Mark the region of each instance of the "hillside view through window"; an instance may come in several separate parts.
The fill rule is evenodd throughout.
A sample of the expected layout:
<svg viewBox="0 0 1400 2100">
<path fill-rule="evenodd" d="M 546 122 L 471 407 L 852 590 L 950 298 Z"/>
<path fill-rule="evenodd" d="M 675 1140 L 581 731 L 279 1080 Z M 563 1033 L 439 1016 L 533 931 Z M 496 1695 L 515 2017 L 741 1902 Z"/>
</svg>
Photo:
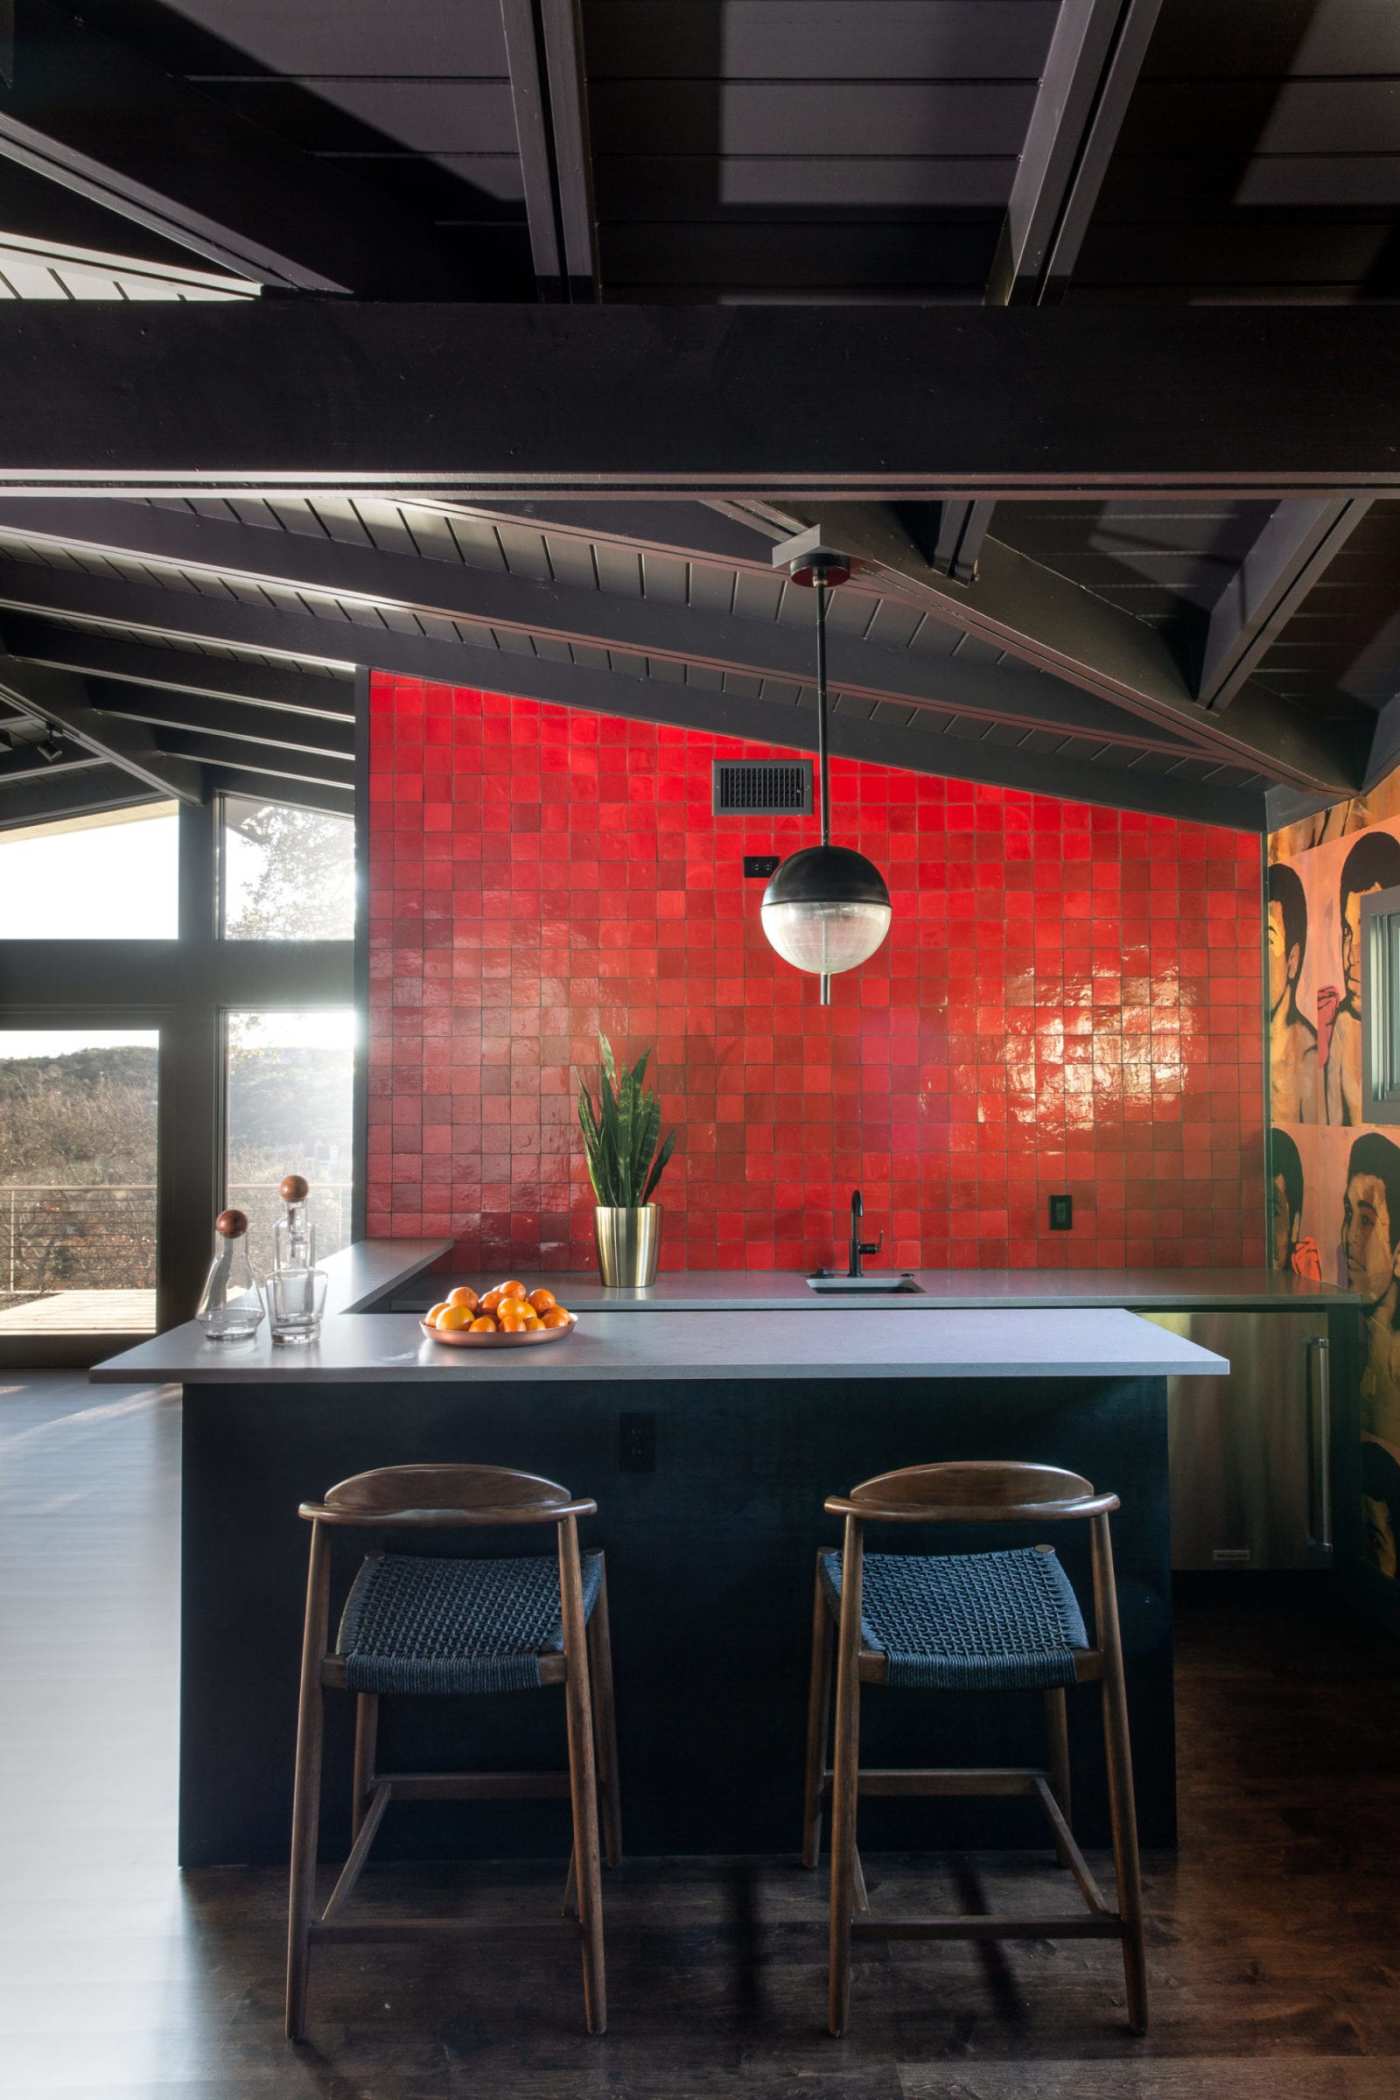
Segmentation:
<svg viewBox="0 0 1400 2100">
<path fill-rule="evenodd" d="M 68 1029 L 38 1032 L 0 1030 L 0 1332 L 151 1331 L 155 1323 L 158 1035 L 148 1031 Z"/>
</svg>

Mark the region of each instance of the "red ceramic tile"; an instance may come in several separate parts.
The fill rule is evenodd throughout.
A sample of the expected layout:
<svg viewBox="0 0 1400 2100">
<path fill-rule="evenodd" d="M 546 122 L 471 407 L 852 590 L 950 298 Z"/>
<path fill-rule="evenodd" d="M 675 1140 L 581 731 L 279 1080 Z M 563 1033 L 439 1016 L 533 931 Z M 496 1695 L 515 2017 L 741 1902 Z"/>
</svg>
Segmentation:
<svg viewBox="0 0 1400 2100">
<path fill-rule="evenodd" d="M 709 800 L 713 758 L 778 756 L 773 747 L 380 676 L 371 691 L 369 1219 L 376 1234 L 454 1233 L 462 1269 L 589 1267 L 591 1200 L 578 1144 L 575 1103 L 581 1072 L 592 1078 L 600 1024 L 629 1057 L 651 1044 L 666 1117 L 683 1135 L 664 1184 L 666 1267 L 799 1268 L 839 1258 L 850 1186 L 863 1185 L 869 1222 L 900 1267 L 1118 1267 L 1260 1260 L 1259 841 L 1249 836 L 838 760 L 831 767 L 836 830 L 885 869 L 896 911 L 887 944 L 820 1009 L 815 984 L 775 958 L 757 924 L 761 885 L 742 876 L 743 854 L 790 852 L 813 836 L 809 821 L 714 819 Z M 1067 1188 L 1075 1196 L 1075 1231 L 1048 1233 L 1048 1195 Z"/>
</svg>

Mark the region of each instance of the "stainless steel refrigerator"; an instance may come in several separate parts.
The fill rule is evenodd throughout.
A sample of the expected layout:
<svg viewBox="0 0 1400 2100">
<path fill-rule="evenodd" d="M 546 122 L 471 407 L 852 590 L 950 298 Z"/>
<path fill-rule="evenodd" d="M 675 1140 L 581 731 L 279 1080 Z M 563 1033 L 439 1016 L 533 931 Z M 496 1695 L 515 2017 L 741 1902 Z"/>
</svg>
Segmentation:
<svg viewBox="0 0 1400 2100">
<path fill-rule="evenodd" d="M 1144 1317 L 1227 1358 L 1232 1366 L 1228 1378 L 1180 1377 L 1169 1380 L 1172 1564 L 1177 1570 L 1323 1569 L 1332 1563 L 1333 1535 L 1330 1463 L 1331 1368 L 1325 1311 L 1317 1310 L 1145 1312 Z"/>
</svg>

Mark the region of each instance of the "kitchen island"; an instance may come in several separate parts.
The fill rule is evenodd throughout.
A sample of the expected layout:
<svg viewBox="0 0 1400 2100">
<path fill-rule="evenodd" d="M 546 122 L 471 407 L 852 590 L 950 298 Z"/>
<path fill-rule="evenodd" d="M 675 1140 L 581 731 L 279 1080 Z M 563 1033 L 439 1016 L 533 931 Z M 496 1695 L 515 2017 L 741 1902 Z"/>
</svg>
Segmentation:
<svg viewBox="0 0 1400 2100">
<path fill-rule="evenodd" d="M 515 1351 L 451 1351 L 424 1337 L 412 1312 L 378 1312 L 443 1250 L 430 1241 L 361 1246 L 333 1260 L 330 1311 L 315 1346 L 211 1345 L 192 1324 L 125 1352 L 93 1372 L 97 1380 L 184 1386 L 181 1858 L 187 1865 L 280 1860 L 286 1852 L 306 1538 L 296 1507 L 354 1471 L 409 1461 L 469 1460 L 540 1471 L 599 1501 L 584 1538 L 608 1549 L 627 1849 L 641 1853 L 785 1851 L 797 1842 L 812 1556 L 839 1535 L 822 1499 L 887 1468 L 938 1458 L 1005 1457 L 1068 1465 L 1123 1497 L 1115 1532 L 1144 1842 L 1171 1844 L 1175 1829 L 1165 1380 L 1176 1373 L 1225 1374 L 1224 1360 L 1119 1308 L 977 1309 L 847 1307 L 814 1320 L 805 1309 L 585 1313 L 578 1329 L 558 1345 Z M 562 1717 L 553 1696 L 385 1702 L 381 1755 L 393 1767 L 557 1765 Z M 1038 1699 L 890 1693 L 869 1698 L 866 1742 L 871 1763 L 1025 1763 L 1042 1758 Z M 562 1808 L 504 1803 L 489 1809 L 415 1805 L 389 1818 L 379 1849 L 414 1856 L 552 1854 L 565 1845 Z M 869 1846 L 1034 1841 L 1024 1803 L 871 1803 Z M 330 1696 L 324 1838 L 328 1854 L 347 1845 L 350 1700 Z M 1086 1840 L 1101 1842 L 1103 1789 L 1096 1697 L 1071 1700 Z M 1056 1540 L 1081 1597 L 1088 1597 L 1087 1542 L 1074 1531 Z M 335 1581 L 340 1596 L 364 1545 L 341 1537 Z M 941 1530 L 943 1551 L 1014 1542 Z M 520 1550 L 517 1534 L 500 1533 L 470 1550 Z"/>
</svg>

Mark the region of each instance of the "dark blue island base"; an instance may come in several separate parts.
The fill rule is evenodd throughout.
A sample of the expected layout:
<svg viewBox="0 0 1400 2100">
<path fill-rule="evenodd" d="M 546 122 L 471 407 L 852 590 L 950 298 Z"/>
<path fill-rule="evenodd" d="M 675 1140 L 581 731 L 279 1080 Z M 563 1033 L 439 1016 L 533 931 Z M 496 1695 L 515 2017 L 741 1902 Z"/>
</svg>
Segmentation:
<svg viewBox="0 0 1400 2100">
<path fill-rule="evenodd" d="M 387 1371 L 375 1382 L 185 1384 L 180 1859 L 188 1866 L 286 1860 L 308 1530 L 296 1508 L 348 1474 L 396 1462 L 473 1460 L 540 1472 L 599 1502 L 583 1543 L 606 1547 L 617 1683 L 625 1846 L 630 1854 L 796 1851 L 814 1552 L 840 1539 L 822 1499 L 882 1470 L 938 1459 L 1003 1457 L 1066 1465 L 1123 1498 L 1114 1532 L 1143 1844 L 1168 1848 L 1176 1839 L 1165 1378 L 1081 1377 L 675 1379 L 623 1385 L 580 1368 L 576 1378 L 525 1384 L 508 1373 L 439 1382 Z M 564 1764 L 562 1693 L 548 1689 L 487 1700 L 384 1699 L 379 1732 L 382 1769 L 557 1768 Z M 876 1765 L 1043 1763 L 1043 1709 L 1039 1694 L 964 1695 L 866 1690 L 862 1760 Z M 548 1856 L 568 1852 L 565 1803 L 397 1805 L 376 1840 L 376 1858 Z M 1024 1801 L 872 1801 L 862 1808 L 862 1842 L 868 1849 L 1044 1844 L 1039 1811 Z M 869 1550 L 969 1550 L 1052 1539 L 1090 1616 L 1087 1527 L 1070 1525 L 1017 1532 L 871 1532 Z M 1098 1690 L 1070 1691 L 1076 1825 L 1088 1845 L 1108 1842 Z M 323 1856 L 343 1857 L 348 1845 L 352 1698 L 328 1691 Z M 535 1551 L 539 1536 L 503 1532 L 438 1536 L 437 1551 Z M 333 1606 L 337 1612 L 366 1540 L 337 1535 Z"/>
</svg>

